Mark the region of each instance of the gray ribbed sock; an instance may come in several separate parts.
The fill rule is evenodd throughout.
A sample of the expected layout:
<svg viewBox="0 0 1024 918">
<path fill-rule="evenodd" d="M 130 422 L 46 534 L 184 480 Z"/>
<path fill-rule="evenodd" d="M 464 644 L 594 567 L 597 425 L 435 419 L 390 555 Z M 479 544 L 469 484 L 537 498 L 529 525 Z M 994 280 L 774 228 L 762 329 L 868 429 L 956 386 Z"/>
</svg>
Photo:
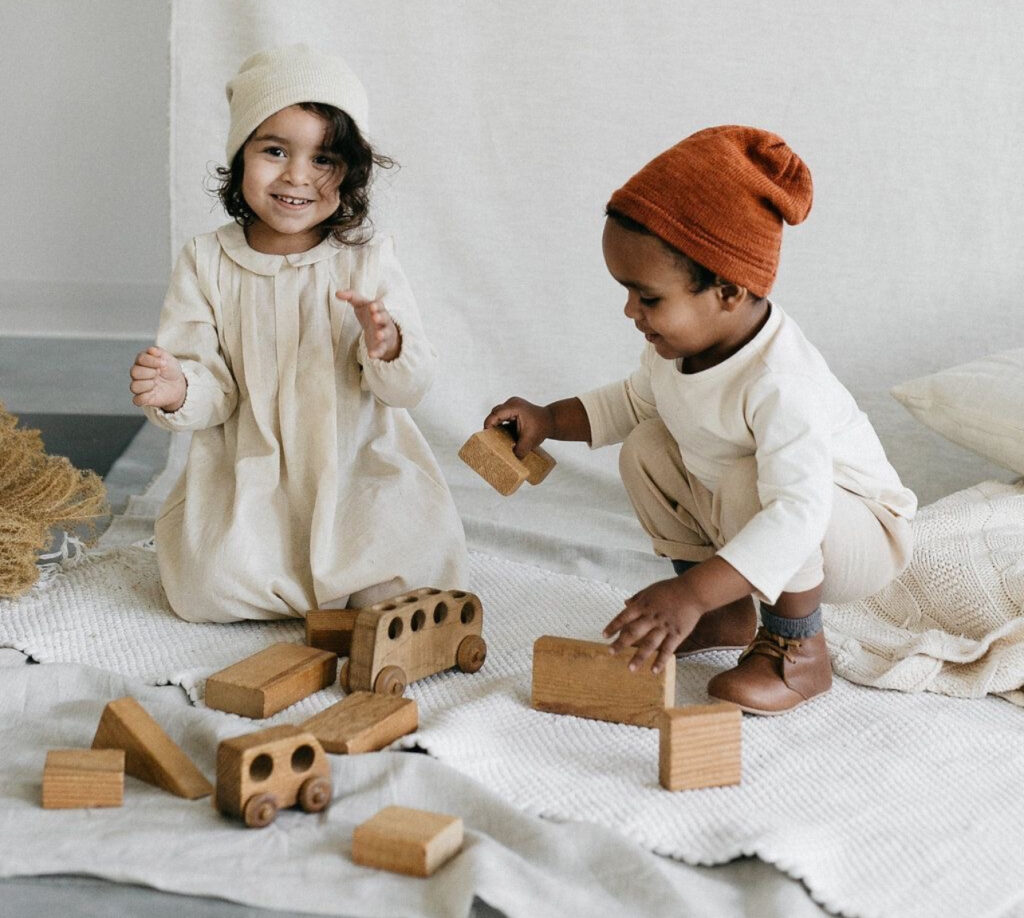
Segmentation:
<svg viewBox="0 0 1024 918">
<path fill-rule="evenodd" d="M 671 563 L 676 574 L 679 575 L 696 566 L 698 562 L 679 560 L 672 560 Z"/>
<path fill-rule="evenodd" d="M 770 610 L 771 607 L 761 604 L 761 619 L 764 626 L 769 632 L 785 638 L 794 639 L 801 639 L 813 636 L 822 630 L 822 616 L 820 606 L 806 616 L 799 618 L 789 618 L 773 614 Z"/>
</svg>

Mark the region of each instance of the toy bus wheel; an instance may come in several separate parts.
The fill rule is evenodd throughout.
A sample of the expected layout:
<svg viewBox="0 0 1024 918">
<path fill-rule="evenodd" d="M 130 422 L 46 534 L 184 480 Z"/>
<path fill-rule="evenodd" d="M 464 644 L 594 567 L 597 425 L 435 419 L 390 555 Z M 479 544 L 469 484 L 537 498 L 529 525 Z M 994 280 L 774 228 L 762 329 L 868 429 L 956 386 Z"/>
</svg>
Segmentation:
<svg viewBox="0 0 1024 918">
<path fill-rule="evenodd" d="M 330 780 L 324 777 L 313 777 L 308 779 L 301 785 L 298 796 L 299 805 L 306 813 L 318 812 L 324 809 L 331 800 L 332 788 Z"/>
<path fill-rule="evenodd" d="M 339 675 L 339 685 L 346 694 L 351 691 L 350 674 L 350 659 L 345 659 L 340 668 Z"/>
<path fill-rule="evenodd" d="M 486 643 L 483 638 L 478 635 L 469 635 L 462 640 L 458 646 L 456 657 L 457 666 L 462 672 L 475 673 L 483 666 L 487 652 Z"/>
<path fill-rule="evenodd" d="M 273 822 L 277 813 L 277 804 L 273 795 L 267 793 L 254 795 L 247 800 L 243 809 L 243 818 L 246 825 L 255 828 L 262 828 Z"/>
<path fill-rule="evenodd" d="M 375 693 L 396 696 L 402 695 L 406 686 L 406 677 L 404 671 L 398 666 L 385 666 L 378 674 L 374 682 L 373 689 Z"/>
</svg>

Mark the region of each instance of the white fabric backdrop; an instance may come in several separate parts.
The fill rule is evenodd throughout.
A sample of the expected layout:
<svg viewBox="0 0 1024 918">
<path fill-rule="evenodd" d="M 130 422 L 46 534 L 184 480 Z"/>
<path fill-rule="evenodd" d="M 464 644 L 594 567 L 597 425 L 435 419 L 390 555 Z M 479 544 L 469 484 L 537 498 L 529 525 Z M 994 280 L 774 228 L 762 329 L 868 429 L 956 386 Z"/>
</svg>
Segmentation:
<svg viewBox="0 0 1024 918">
<path fill-rule="evenodd" d="M 1024 186 L 1019 180 L 1020 151 L 1024 145 L 1024 68 L 1019 50 L 1024 8 L 1005 0 L 927 0 L 806 3 L 576 0 L 503 3 L 310 0 L 174 0 L 172 21 L 171 162 L 172 247 L 226 219 L 202 187 L 213 165 L 222 161 L 228 114 L 222 87 L 247 54 L 301 40 L 345 56 L 369 89 L 371 138 L 402 165 L 376 185 L 377 226 L 392 233 L 446 368 L 415 415 L 439 455 L 476 548 L 632 585 L 667 572 L 653 561 L 616 477 L 614 449 L 590 453 L 580 444 L 554 444 L 559 470 L 541 486 L 501 499 L 456 460 L 455 451 L 493 404 L 514 393 L 543 403 L 627 374 L 643 342 L 620 311 L 624 297 L 604 269 L 599 247 L 603 207 L 611 191 L 655 154 L 693 131 L 715 123 L 751 123 L 780 132 L 811 166 L 817 198 L 808 222 L 785 232 L 781 272 L 772 297 L 796 317 L 873 419 L 900 474 L 925 502 L 985 478 L 1010 476 L 924 429 L 887 395 L 891 384 L 1024 341 L 1024 251 Z"/>
</svg>

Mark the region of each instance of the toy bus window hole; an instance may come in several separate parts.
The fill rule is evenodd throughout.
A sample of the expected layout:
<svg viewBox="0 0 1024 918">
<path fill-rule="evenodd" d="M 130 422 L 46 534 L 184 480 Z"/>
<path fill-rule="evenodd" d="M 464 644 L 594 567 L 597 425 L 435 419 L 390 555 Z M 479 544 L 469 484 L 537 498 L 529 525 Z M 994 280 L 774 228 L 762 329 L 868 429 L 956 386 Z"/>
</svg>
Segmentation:
<svg viewBox="0 0 1024 918">
<path fill-rule="evenodd" d="M 460 599 L 464 598 L 467 594 L 462 591 L 452 591 L 451 595 L 453 598 Z"/>
<path fill-rule="evenodd" d="M 441 624 L 447 616 L 448 612 L 448 608 L 445 603 L 441 602 L 434 608 L 433 617 L 435 624 Z"/>
<path fill-rule="evenodd" d="M 250 765 L 249 770 L 251 778 L 256 781 L 263 781 L 270 777 L 273 771 L 273 760 L 271 756 L 265 753 L 261 753 L 253 759 Z"/>
<path fill-rule="evenodd" d="M 442 591 L 436 588 L 431 588 L 426 590 L 425 595 L 437 595 Z"/>
<path fill-rule="evenodd" d="M 461 613 L 461 622 L 464 624 L 468 624 L 472 622 L 475 616 L 475 609 L 471 603 L 468 603 L 463 606 Z"/>
<path fill-rule="evenodd" d="M 417 632 L 422 628 L 425 623 L 426 616 L 423 610 L 417 610 L 413 615 L 411 619 L 411 628 L 413 632 Z"/>
<path fill-rule="evenodd" d="M 406 604 L 416 602 L 417 598 L 416 596 L 406 596 L 402 601 L 403 604 Z"/>
<path fill-rule="evenodd" d="M 308 744 L 303 744 L 295 749 L 291 757 L 291 765 L 293 772 L 300 773 L 307 771 L 313 764 L 315 757 L 315 750 Z"/>
<path fill-rule="evenodd" d="M 391 611 L 397 608 L 397 607 L 394 603 L 390 603 L 382 607 L 382 611 Z"/>
<path fill-rule="evenodd" d="M 390 622 L 388 626 L 388 637 L 393 640 L 398 638 L 401 634 L 403 629 L 403 624 L 400 617 L 396 616 Z"/>
</svg>

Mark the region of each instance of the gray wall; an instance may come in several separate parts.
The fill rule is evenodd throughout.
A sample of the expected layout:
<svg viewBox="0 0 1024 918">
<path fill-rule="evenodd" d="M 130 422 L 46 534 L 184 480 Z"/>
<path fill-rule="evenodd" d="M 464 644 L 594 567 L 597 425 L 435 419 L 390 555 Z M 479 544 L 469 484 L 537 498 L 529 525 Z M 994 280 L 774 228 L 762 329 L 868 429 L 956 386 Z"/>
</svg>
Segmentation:
<svg viewBox="0 0 1024 918">
<path fill-rule="evenodd" d="M 0 198 L 5 204 L 0 237 L 0 335 L 109 337 L 134 338 L 153 335 L 169 271 L 168 112 L 170 7 L 164 0 L 0 0 L 0 126 L 6 164 L 0 171 Z"/>
</svg>

